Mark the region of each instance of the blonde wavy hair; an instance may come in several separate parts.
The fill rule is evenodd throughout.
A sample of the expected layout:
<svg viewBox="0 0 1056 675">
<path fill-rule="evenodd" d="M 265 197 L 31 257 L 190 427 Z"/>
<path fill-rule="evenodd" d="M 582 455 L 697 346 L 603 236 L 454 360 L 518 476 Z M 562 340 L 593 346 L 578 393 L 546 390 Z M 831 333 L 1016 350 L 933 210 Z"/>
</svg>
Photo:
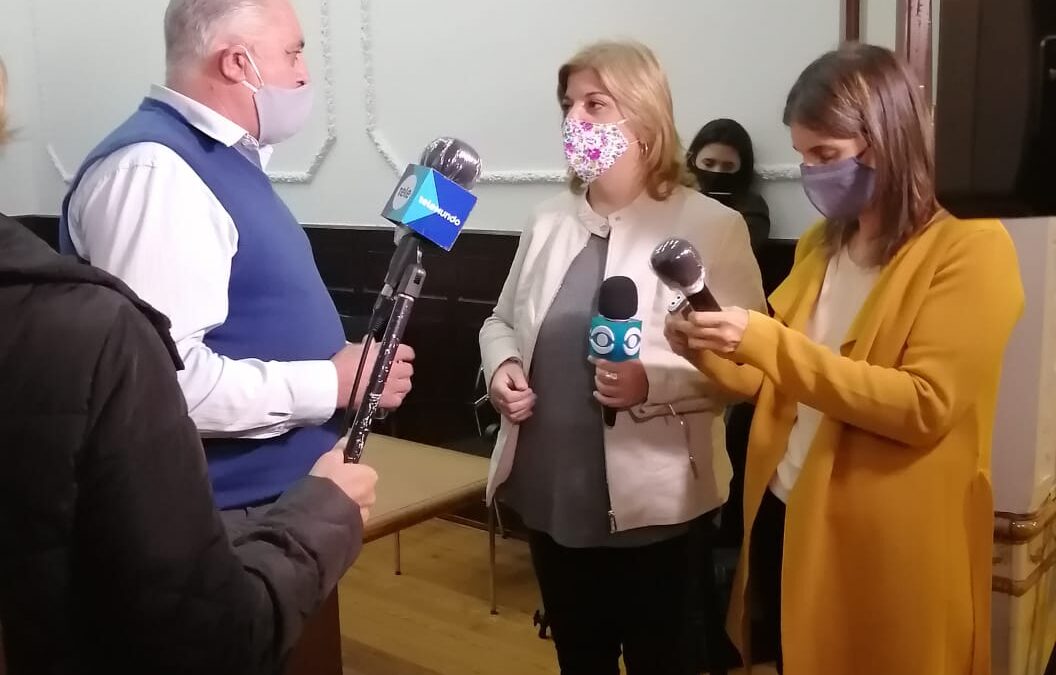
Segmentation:
<svg viewBox="0 0 1056 675">
<path fill-rule="evenodd" d="M 585 47 L 559 68 L 557 94 L 559 105 L 564 98 L 569 78 L 576 71 L 593 70 L 615 100 L 621 111 L 639 135 L 646 172 L 646 190 L 651 197 L 659 201 L 666 200 L 679 185 L 692 186 L 692 179 L 684 164 L 685 153 L 675 127 L 671 92 L 667 77 L 654 53 L 646 45 L 633 41 L 601 41 Z M 570 189 L 581 194 L 587 186 L 576 175 L 570 174 Z"/>
<path fill-rule="evenodd" d="M 2 59 L 0 59 L 0 144 L 5 143 L 10 137 L 10 133 L 7 123 L 7 110 L 6 106 L 7 90 L 7 73 Z"/>
</svg>

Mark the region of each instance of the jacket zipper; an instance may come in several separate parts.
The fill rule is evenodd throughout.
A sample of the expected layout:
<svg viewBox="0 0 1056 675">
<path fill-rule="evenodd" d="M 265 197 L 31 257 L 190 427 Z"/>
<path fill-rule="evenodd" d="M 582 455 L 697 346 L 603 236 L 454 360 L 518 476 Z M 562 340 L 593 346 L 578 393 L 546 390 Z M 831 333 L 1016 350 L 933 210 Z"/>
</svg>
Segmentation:
<svg viewBox="0 0 1056 675">
<path fill-rule="evenodd" d="M 689 449 L 688 452 L 689 456 L 689 460 L 691 471 L 695 480 L 699 479 L 699 473 L 695 457 L 693 454 L 692 449 Z"/>
<path fill-rule="evenodd" d="M 609 524 L 609 528 L 610 534 L 614 534 L 618 531 L 616 517 L 614 511 L 610 509 L 608 512 Z"/>
<path fill-rule="evenodd" d="M 688 423 L 682 415 L 676 412 L 673 405 L 668 404 L 668 408 L 671 414 L 680 426 L 683 432 L 686 445 L 687 453 L 691 471 L 695 480 L 699 478 L 699 473 L 695 456 L 693 452 L 692 439 L 691 432 Z"/>
</svg>

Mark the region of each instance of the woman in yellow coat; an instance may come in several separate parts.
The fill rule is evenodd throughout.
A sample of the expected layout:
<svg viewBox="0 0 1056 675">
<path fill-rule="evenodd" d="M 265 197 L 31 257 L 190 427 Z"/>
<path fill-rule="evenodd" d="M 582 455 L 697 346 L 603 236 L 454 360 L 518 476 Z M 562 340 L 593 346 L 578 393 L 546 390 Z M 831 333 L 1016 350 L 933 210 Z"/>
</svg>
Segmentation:
<svg viewBox="0 0 1056 675">
<path fill-rule="evenodd" d="M 989 624 L 993 503 L 989 478 L 991 436 L 1003 351 L 1024 304 L 1014 244 L 998 221 L 961 221 L 942 211 L 935 200 L 929 111 L 910 73 L 888 49 L 853 44 L 821 57 L 804 71 L 790 93 L 785 113 L 795 148 L 802 154 L 804 189 L 826 219 L 800 239 L 791 274 L 770 298 L 774 317 L 737 308 L 670 318 L 667 330 L 672 346 L 725 388 L 756 401 L 744 488 L 745 543 L 730 613 L 730 632 L 748 655 L 748 608 L 759 608 L 779 636 L 784 671 L 790 675 L 981 675 L 989 673 Z"/>
</svg>

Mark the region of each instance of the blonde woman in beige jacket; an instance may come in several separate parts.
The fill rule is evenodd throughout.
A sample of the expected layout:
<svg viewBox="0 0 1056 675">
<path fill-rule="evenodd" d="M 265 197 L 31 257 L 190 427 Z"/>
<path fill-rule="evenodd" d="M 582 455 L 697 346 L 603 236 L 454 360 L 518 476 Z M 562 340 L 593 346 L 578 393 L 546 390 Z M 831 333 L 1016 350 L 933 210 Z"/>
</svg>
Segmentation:
<svg viewBox="0 0 1056 675">
<path fill-rule="evenodd" d="M 683 237 L 696 245 L 708 267 L 711 290 L 722 304 L 764 309 L 765 300 L 746 225 L 739 214 L 687 187 L 666 77 L 652 52 L 640 44 L 605 42 L 586 48 L 558 70 L 558 96 L 564 116 L 564 145 L 572 176 L 570 190 L 540 205 L 525 228 L 512 267 L 493 315 L 484 323 L 479 339 L 492 402 L 504 417 L 489 476 L 488 500 L 497 497 L 519 514 L 529 530 L 532 556 L 563 673 L 617 673 L 621 651 L 630 675 L 690 672 L 683 660 L 689 523 L 725 503 L 732 471 L 724 448 L 723 401 L 710 381 L 670 349 L 663 335 L 665 315 L 676 295 L 661 284 L 648 263 L 652 248 L 668 237 Z M 637 284 L 643 339 L 640 360 L 623 363 L 588 362 L 588 332 L 602 279 L 618 275 L 629 277 Z M 602 405 L 621 410 L 612 429 L 603 424 Z"/>
</svg>

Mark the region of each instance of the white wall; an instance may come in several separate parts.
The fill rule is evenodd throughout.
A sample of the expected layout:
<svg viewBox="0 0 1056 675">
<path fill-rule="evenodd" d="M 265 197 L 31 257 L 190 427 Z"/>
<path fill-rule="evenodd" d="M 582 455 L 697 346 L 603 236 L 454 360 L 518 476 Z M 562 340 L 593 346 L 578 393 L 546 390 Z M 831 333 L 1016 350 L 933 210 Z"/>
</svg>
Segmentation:
<svg viewBox="0 0 1056 675">
<path fill-rule="evenodd" d="M 657 0 L 619 4 L 603 0 L 526 0 L 499 2 L 484 0 L 295 0 L 309 41 L 308 58 L 320 91 L 313 127 L 278 151 L 272 170 L 296 182 L 279 187 L 298 217 L 307 223 L 378 224 L 378 212 L 392 188 L 397 166 L 414 160 L 423 145 L 437 135 L 459 135 L 477 146 L 492 181 L 479 187 L 480 203 L 468 227 L 500 230 L 519 229 L 532 204 L 560 189 L 559 115 L 554 95 L 556 68 L 582 44 L 604 37 L 634 37 L 651 45 L 665 64 L 674 90 L 678 125 L 686 143 L 705 121 L 723 115 L 739 119 L 754 136 L 760 167 L 776 176 L 787 176 L 797 161 L 780 118 L 785 94 L 801 68 L 839 41 L 839 0 L 736 0 Z M 57 214 L 65 187 L 59 169 L 72 173 L 88 150 L 127 115 L 163 72 L 161 21 L 166 0 L 108 0 L 104 4 L 73 0 L 0 0 L 0 51 L 12 71 L 15 122 L 25 129 L 25 140 L 8 149 L 0 162 L 0 212 Z M 785 178 L 764 183 L 774 218 L 774 237 L 795 237 L 816 217 L 796 181 Z M 304 175 L 317 159 L 317 171 Z"/>
<path fill-rule="evenodd" d="M 1022 514 L 1035 512 L 1044 504 L 1053 489 L 1056 469 L 1056 417 L 1053 412 L 1056 401 L 1056 218 L 1005 221 L 1006 226 L 1016 244 L 1026 299 L 1025 309 L 1006 350 L 994 435 L 992 466 L 996 510 Z"/>
<path fill-rule="evenodd" d="M 863 41 L 883 46 L 893 50 L 896 49 L 898 29 L 898 0 L 861 0 L 861 14 L 862 18 L 861 37 Z"/>
<path fill-rule="evenodd" d="M 899 8 L 899 0 L 862 0 L 862 41 L 884 46 L 893 50 L 897 48 Z M 941 0 L 932 0 L 931 10 L 932 40 L 934 54 L 932 62 L 932 83 L 937 82 L 938 64 L 938 50 L 940 30 Z M 937 88 L 932 87 L 933 97 Z"/>
<path fill-rule="evenodd" d="M 0 211 L 13 214 L 34 213 L 39 210 L 37 171 L 41 157 L 37 135 L 41 129 L 33 122 L 37 117 L 38 94 L 33 75 L 36 70 L 31 13 L 28 2 L 15 2 L 11 0 L 0 0 L 0 54 L 3 58 L 8 72 L 8 103 L 10 120 L 15 129 L 13 141 L 0 150 Z"/>
</svg>

